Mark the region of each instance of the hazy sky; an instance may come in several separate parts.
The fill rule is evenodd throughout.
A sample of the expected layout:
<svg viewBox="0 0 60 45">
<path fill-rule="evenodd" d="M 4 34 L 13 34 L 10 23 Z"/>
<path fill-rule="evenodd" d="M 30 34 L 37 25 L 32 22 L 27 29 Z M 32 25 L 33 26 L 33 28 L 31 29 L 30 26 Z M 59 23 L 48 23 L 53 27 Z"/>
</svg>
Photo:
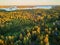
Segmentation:
<svg viewBox="0 0 60 45">
<path fill-rule="evenodd" d="M 0 0 L 0 5 L 60 5 L 60 0 Z"/>
</svg>

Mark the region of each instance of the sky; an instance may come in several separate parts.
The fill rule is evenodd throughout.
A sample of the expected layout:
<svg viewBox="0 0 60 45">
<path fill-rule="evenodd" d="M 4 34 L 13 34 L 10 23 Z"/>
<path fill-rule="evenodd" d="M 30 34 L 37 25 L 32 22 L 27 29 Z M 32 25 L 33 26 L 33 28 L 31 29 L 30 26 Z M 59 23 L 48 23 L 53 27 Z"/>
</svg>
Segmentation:
<svg viewBox="0 0 60 45">
<path fill-rule="evenodd" d="M 60 5 L 60 0 L 0 0 L 0 5 Z"/>
</svg>

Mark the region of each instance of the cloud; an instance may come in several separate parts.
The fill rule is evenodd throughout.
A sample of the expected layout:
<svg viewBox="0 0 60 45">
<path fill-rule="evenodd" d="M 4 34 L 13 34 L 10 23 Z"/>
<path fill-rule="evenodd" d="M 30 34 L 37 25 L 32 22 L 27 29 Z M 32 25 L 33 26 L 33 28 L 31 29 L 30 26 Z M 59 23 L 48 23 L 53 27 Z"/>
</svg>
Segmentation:
<svg viewBox="0 0 60 45">
<path fill-rule="evenodd" d="M 0 5 L 60 5 L 60 0 L 0 0 Z"/>
</svg>

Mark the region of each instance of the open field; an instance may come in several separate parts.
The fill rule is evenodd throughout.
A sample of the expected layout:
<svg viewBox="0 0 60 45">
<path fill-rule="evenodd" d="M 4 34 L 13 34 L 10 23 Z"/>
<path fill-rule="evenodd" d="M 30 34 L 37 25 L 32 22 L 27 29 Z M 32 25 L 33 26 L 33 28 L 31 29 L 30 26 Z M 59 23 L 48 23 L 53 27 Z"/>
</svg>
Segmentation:
<svg viewBox="0 0 60 45">
<path fill-rule="evenodd" d="M 60 7 L 54 7 L 56 8 L 48 9 L 33 9 L 29 10 L 31 9 L 26 10 L 22 10 L 10 11 L 4 11 L 0 10 L 0 45 L 60 45 Z"/>
</svg>

